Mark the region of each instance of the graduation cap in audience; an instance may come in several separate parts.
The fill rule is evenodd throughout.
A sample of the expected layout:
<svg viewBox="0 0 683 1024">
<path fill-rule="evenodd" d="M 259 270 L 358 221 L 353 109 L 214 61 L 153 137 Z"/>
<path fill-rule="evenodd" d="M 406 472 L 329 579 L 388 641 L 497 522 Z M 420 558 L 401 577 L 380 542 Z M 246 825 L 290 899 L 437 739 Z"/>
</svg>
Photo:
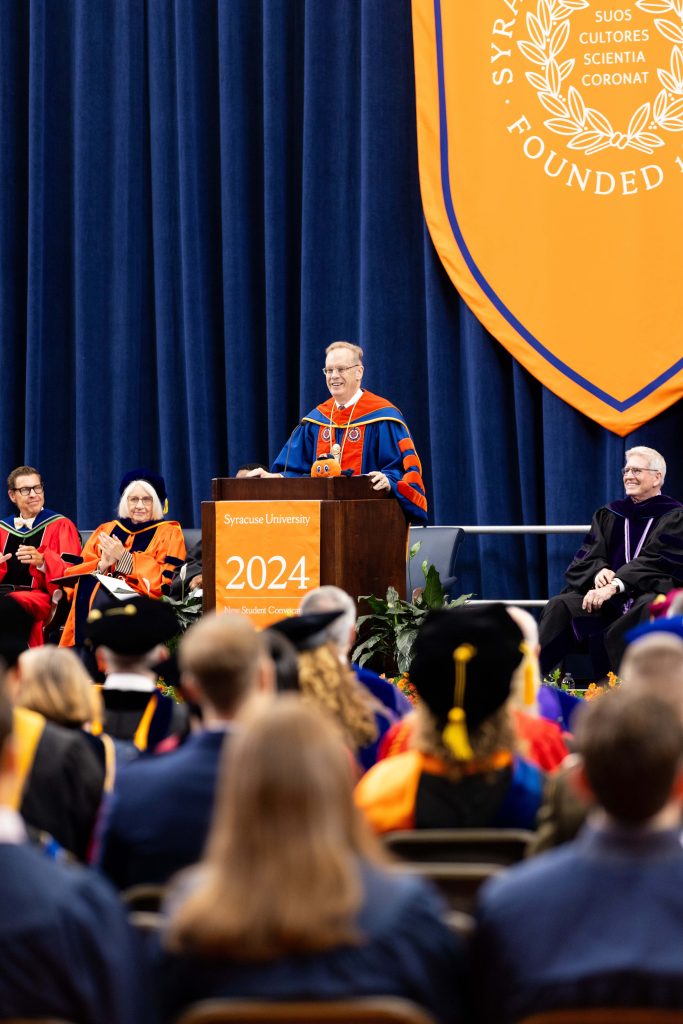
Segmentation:
<svg viewBox="0 0 683 1024">
<path fill-rule="evenodd" d="M 671 633 L 678 636 L 683 640 L 683 615 L 677 615 L 669 617 L 662 617 L 650 622 L 642 623 L 627 632 L 625 638 L 629 644 L 638 639 L 651 633 L 664 632 Z"/>
<path fill-rule="evenodd" d="M 33 625 L 33 618 L 19 603 L 10 596 L 0 596 L 0 657 L 5 663 L 7 667 L 13 667 L 16 663 L 20 654 L 27 649 L 30 635 Z"/>
<path fill-rule="evenodd" d="M 103 610 L 95 609 L 90 613 L 85 626 L 85 637 L 92 647 L 106 646 L 117 654 L 128 656 L 144 655 L 158 645 L 171 639 L 181 631 L 175 614 L 168 603 L 141 595 L 133 599 L 119 602 L 114 606 Z"/>
<path fill-rule="evenodd" d="M 165 514 L 168 510 L 168 502 L 166 486 L 163 476 L 147 468 L 141 467 L 127 471 L 122 478 L 119 487 L 119 493 L 122 495 L 127 486 L 136 480 L 144 480 L 155 490 Z"/>
<path fill-rule="evenodd" d="M 523 634 L 501 603 L 484 607 L 467 606 L 430 612 L 419 629 L 414 648 L 414 658 L 410 668 L 410 679 L 421 698 L 433 714 L 442 733 L 443 741 L 459 761 L 473 758 L 468 735 L 503 705 L 510 695 L 512 675 L 523 658 Z"/>
<path fill-rule="evenodd" d="M 332 611 L 297 615 L 288 617 L 271 624 L 268 628 L 280 632 L 300 651 L 312 650 L 321 645 L 324 640 L 319 634 L 332 622 L 344 613 L 342 609 Z"/>
</svg>

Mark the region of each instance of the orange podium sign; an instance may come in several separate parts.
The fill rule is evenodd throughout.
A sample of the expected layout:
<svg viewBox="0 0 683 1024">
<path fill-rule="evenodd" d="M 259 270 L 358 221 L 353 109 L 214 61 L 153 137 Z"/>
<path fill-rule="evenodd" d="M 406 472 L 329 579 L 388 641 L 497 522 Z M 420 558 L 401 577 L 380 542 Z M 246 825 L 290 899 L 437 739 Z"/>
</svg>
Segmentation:
<svg viewBox="0 0 683 1024">
<path fill-rule="evenodd" d="M 683 395 L 683 254 L 678 227 L 683 207 L 683 2 L 678 0 L 412 0 L 420 180 L 423 205 L 432 240 L 451 279 L 480 321 L 536 378 L 571 405 L 623 437 L 669 406 Z"/>
<path fill-rule="evenodd" d="M 277 620 L 297 612 L 300 602 L 308 591 L 320 585 L 320 560 L 321 514 L 319 501 L 282 501 L 219 501 L 215 503 L 216 553 L 215 585 L 216 609 L 235 612 L 247 616 L 259 627 L 264 627 Z"/>
</svg>

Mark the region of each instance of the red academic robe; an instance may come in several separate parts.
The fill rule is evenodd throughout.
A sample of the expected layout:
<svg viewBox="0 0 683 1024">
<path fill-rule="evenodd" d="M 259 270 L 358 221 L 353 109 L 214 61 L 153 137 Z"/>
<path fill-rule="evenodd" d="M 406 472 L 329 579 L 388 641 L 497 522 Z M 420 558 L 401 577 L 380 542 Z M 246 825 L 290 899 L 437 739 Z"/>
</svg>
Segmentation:
<svg viewBox="0 0 683 1024">
<path fill-rule="evenodd" d="M 34 624 L 29 641 L 30 647 L 43 645 L 43 625 L 49 618 L 52 608 L 52 596 L 56 589 L 49 581 L 58 575 L 63 563 L 62 558 L 63 554 L 79 556 L 81 549 L 80 535 L 75 525 L 62 515 L 44 508 L 37 515 L 31 528 L 15 529 L 13 514 L 0 521 L 0 550 L 3 554 L 12 553 L 12 558 L 0 564 L 0 584 L 26 588 L 16 590 L 9 595 L 33 616 Z M 21 545 L 35 546 L 45 559 L 45 571 L 23 564 L 16 557 L 16 550 Z"/>
</svg>

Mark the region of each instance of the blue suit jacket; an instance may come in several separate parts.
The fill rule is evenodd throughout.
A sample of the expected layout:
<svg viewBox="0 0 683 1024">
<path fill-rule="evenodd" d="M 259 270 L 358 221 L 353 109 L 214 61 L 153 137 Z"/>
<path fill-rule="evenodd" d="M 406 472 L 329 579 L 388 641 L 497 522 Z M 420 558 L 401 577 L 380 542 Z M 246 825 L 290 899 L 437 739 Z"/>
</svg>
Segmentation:
<svg viewBox="0 0 683 1024">
<path fill-rule="evenodd" d="M 485 884 L 481 894 L 473 949 L 476 989 L 481 1004 L 479 1021 L 504 1024 L 555 1008 L 640 1005 L 645 1006 L 683 1008 L 683 971 L 680 964 L 683 941 L 683 852 L 679 832 L 644 832 L 640 830 L 594 829 L 587 825 L 575 841 L 515 867 Z"/>
<path fill-rule="evenodd" d="M 132 762 L 120 771 L 115 790 L 105 808 L 101 839 L 95 861 L 120 889 L 142 883 L 164 883 L 178 870 L 197 861 L 201 855 L 211 819 L 219 760 L 226 736 L 225 732 L 208 730 L 190 736 L 182 746 L 171 753 L 141 758 Z"/>
<path fill-rule="evenodd" d="M 53 863 L 29 845 L 0 844 L 0 964 L 0 1012 L 3 1017 L 46 1017 L 100 1024 L 147 1024 L 150 1018 L 139 971 L 140 953 L 117 894 L 89 869 Z"/>
</svg>

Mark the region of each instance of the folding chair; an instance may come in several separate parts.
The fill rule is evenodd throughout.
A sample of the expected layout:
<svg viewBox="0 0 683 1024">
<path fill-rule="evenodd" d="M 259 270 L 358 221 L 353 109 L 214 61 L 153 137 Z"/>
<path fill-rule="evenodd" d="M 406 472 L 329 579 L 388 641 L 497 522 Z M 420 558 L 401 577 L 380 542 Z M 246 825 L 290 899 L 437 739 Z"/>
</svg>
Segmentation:
<svg viewBox="0 0 683 1024">
<path fill-rule="evenodd" d="M 226 999 L 202 1001 L 188 1008 L 174 1024 L 435 1024 L 433 1016 L 411 1001 L 395 997 L 364 997 L 324 1001 L 303 1001 L 297 1002 Z"/>
</svg>

